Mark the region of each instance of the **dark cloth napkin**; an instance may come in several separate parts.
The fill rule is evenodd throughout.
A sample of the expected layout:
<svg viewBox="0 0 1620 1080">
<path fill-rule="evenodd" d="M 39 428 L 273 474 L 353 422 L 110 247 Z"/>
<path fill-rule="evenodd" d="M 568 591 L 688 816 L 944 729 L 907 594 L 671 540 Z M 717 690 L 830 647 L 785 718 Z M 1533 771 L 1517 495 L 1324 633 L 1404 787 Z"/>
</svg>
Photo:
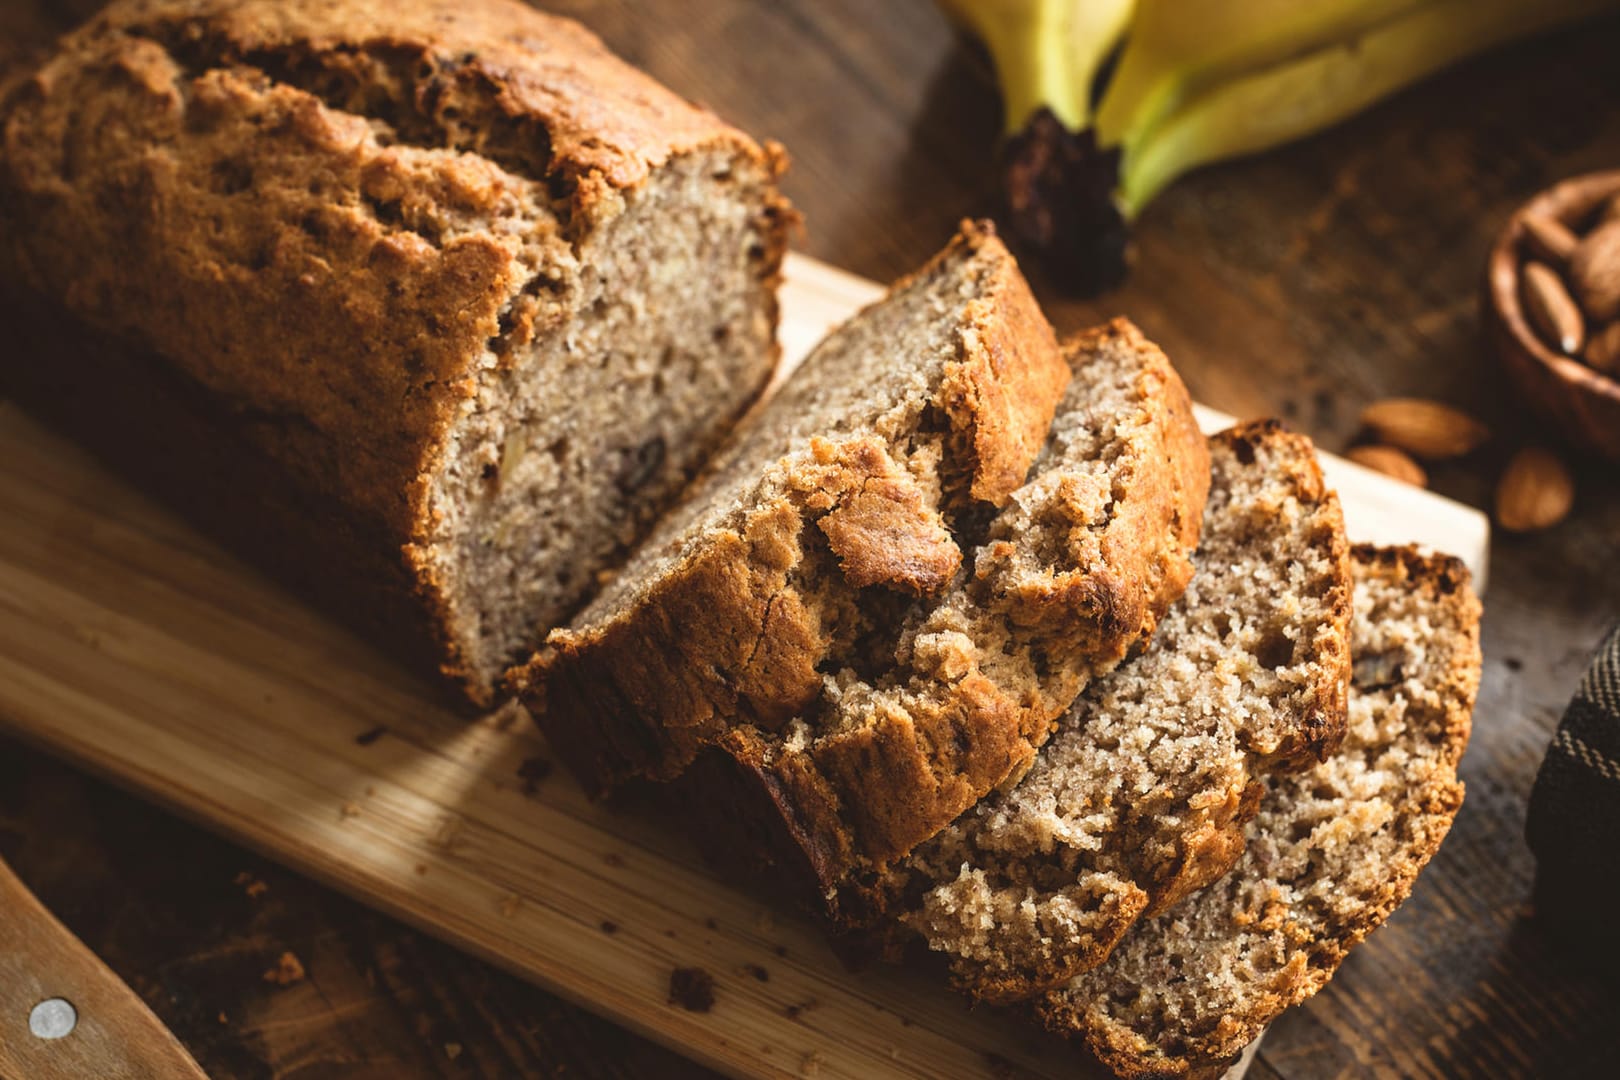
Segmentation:
<svg viewBox="0 0 1620 1080">
<path fill-rule="evenodd" d="M 1620 898 L 1620 627 L 1617 623 L 1604 639 L 1559 725 L 1531 792 L 1526 836 L 1537 860 L 1535 909 L 1538 923 L 1555 936 L 1603 951 L 1611 962 L 1620 956 L 1620 921 L 1615 917 Z"/>
</svg>

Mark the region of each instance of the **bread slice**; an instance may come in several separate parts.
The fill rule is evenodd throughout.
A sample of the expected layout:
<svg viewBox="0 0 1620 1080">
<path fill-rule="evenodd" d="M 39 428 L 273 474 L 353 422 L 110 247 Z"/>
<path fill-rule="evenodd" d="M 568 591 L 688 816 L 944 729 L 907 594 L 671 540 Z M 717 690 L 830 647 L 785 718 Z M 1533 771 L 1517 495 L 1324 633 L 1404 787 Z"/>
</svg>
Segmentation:
<svg viewBox="0 0 1620 1080">
<path fill-rule="evenodd" d="M 1325 488 L 1311 442 L 1268 421 L 1230 429 L 1210 439 L 1212 483 L 1191 583 L 1143 653 L 1091 685 L 1067 714 L 1027 775 L 1009 791 L 988 798 L 910 856 L 889 887 L 919 898 L 901 920 L 950 958 L 955 983 L 978 999 L 1004 1003 L 1031 997 L 1101 963 L 1131 925 L 1223 875 L 1242 852 L 1244 823 L 1257 811 L 1260 776 L 1322 760 L 1343 734 L 1349 673 L 1350 569 L 1338 497 Z"/>
<path fill-rule="evenodd" d="M 490 700 L 496 677 L 574 611 L 685 483 L 765 385 L 775 365 L 776 290 L 790 212 L 774 187 L 782 159 L 612 56 L 591 33 L 514 0 L 119 0 L 99 14 L 0 102 L 0 302 L 26 339 L 0 368 L 9 389 L 305 590 Z"/>
<path fill-rule="evenodd" d="M 855 872 L 884 866 L 942 827 L 1028 760 L 1090 674 L 1115 664 L 1184 588 L 1209 472 L 1184 389 L 1161 353 L 1124 322 L 1082 336 L 1063 360 L 1004 248 L 986 228 L 970 228 L 927 268 L 829 337 L 621 578 L 523 673 L 528 702 L 555 747 L 600 790 L 635 775 L 665 780 L 698 765 L 685 780 L 705 835 L 734 856 L 758 857 L 827 895 Z"/>
<path fill-rule="evenodd" d="M 1219 1076 L 1281 1011 L 1321 990 L 1351 948 L 1384 922 L 1410 892 L 1417 875 L 1440 845 L 1463 798 L 1456 769 L 1467 742 L 1480 672 L 1479 607 L 1461 562 L 1404 549 L 1356 548 L 1354 554 L 1353 674 L 1348 732 L 1337 755 L 1303 774 L 1269 779 L 1260 814 L 1249 826 L 1246 852 L 1228 877 L 1135 929 L 1104 964 L 1043 999 L 1037 1008 L 1048 1027 L 1077 1039 L 1118 1075 L 1135 1078 Z"/>
</svg>

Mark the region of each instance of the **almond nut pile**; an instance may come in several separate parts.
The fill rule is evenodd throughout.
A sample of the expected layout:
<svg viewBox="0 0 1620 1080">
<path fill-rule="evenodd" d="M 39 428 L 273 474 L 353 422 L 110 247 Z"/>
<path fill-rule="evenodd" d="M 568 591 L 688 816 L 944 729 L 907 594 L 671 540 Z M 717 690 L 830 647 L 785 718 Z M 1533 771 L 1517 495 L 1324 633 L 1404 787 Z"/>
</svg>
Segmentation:
<svg viewBox="0 0 1620 1080">
<path fill-rule="evenodd" d="M 1465 412 L 1440 402 L 1419 398 L 1400 397 L 1380 400 L 1366 407 L 1360 417 L 1362 429 L 1372 441 L 1346 449 L 1345 456 L 1362 466 L 1417 487 L 1428 487 L 1428 476 L 1421 462 L 1438 462 L 1468 455 L 1488 441 L 1491 433 L 1483 423 Z"/>
<path fill-rule="evenodd" d="M 1620 377 L 1620 192 L 1616 192 L 1578 220 L 1569 223 L 1545 214 L 1525 214 L 1521 219 L 1520 244 L 1524 257 L 1520 275 L 1522 299 L 1530 322 L 1541 341 L 1554 351 L 1568 355 L 1611 377 Z"/>
<path fill-rule="evenodd" d="M 1448 404 L 1420 398 L 1388 398 L 1372 403 L 1361 412 L 1361 427 L 1373 441 L 1349 448 L 1344 455 L 1358 464 L 1418 487 L 1426 487 L 1428 477 L 1421 462 L 1438 462 L 1466 456 L 1483 446 L 1492 435 L 1480 420 Z M 1570 470 L 1557 455 L 1545 447 L 1530 445 L 1518 449 L 1508 462 L 1498 482 L 1495 500 L 1496 520 L 1501 527 L 1511 532 L 1532 532 L 1550 528 L 1566 518 L 1574 505 L 1574 481 Z"/>
</svg>

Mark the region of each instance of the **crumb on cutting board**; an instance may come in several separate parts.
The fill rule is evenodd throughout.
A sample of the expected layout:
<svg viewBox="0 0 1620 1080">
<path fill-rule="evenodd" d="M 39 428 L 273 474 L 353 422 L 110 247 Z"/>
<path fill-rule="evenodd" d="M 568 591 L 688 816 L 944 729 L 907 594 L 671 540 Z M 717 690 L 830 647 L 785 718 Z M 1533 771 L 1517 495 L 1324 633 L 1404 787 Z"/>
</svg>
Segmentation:
<svg viewBox="0 0 1620 1080">
<path fill-rule="evenodd" d="M 306 976 L 305 968 L 296 955 L 290 951 L 284 951 L 277 961 L 275 966 L 265 971 L 262 980 L 284 987 L 303 980 Z"/>
<path fill-rule="evenodd" d="M 233 880 L 233 884 L 244 889 L 245 895 L 251 899 L 256 899 L 269 891 L 269 886 L 263 881 L 254 877 L 250 872 L 243 870 Z"/>
<path fill-rule="evenodd" d="M 677 967 L 671 972 L 668 1002 L 691 1012 L 708 1013 L 715 1005 L 715 981 L 712 975 L 704 969 L 692 967 Z"/>
</svg>

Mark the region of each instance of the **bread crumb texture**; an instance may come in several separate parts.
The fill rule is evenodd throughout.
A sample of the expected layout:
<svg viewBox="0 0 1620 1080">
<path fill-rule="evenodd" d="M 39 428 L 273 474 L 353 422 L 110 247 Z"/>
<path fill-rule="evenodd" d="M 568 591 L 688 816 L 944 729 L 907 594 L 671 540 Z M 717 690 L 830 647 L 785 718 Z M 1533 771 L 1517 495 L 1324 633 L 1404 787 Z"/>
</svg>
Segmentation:
<svg viewBox="0 0 1620 1080">
<path fill-rule="evenodd" d="M 1213 479 L 1191 583 L 1141 654 L 1091 685 L 1063 717 L 1027 775 L 1009 790 L 990 796 L 915 853 L 889 883 L 891 889 L 922 896 L 903 920 L 951 958 L 957 983 L 979 998 L 1000 1001 L 1028 998 L 1098 964 L 1136 919 L 1166 907 L 1225 873 L 1243 849 L 1243 826 L 1258 808 L 1259 777 L 1322 759 L 1343 734 L 1349 674 L 1350 569 L 1339 500 L 1325 488 L 1310 440 L 1265 422 L 1233 429 L 1210 440 Z"/>
<path fill-rule="evenodd" d="M 1466 745 L 1480 672 L 1479 606 L 1459 561 L 1403 549 L 1358 548 L 1352 553 L 1355 582 L 1351 645 L 1355 660 L 1346 736 L 1337 754 L 1301 774 L 1267 777 L 1260 813 L 1248 826 L 1245 853 L 1227 877 L 1131 931 L 1105 963 L 1042 999 L 1035 1009 L 1050 1028 L 1074 1038 L 1119 1075 L 1130 1077 L 1218 1076 L 1281 1011 L 1321 990 L 1346 955 L 1400 905 L 1448 830 L 1464 794 L 1456 768 Z"/>
</svg>

